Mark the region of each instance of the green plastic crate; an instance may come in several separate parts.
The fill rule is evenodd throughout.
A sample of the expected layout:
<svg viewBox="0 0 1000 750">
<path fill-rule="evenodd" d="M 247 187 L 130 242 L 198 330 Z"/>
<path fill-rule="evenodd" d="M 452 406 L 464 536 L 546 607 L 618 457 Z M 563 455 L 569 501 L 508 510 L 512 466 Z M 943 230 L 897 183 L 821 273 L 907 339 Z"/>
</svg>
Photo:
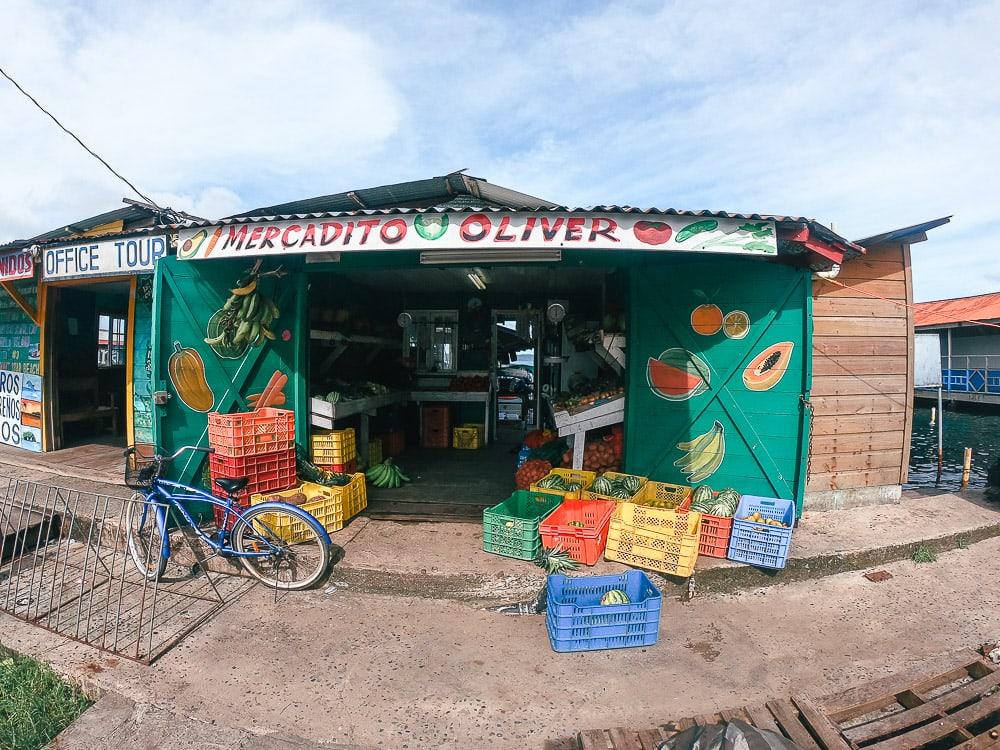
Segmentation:
<svg viewBox="0 0 1000 750">
<path fill-rule="evenodd" d="M 534 559 L 541 550 L 541 539 L 539 531 L 540 522 L 559 506 L 563 500 L 563 496 L 542 492 L 516 491 L 504 501 L 483 511 L 483 547 L 486 552 L 524 560 Z"/>
</svg>

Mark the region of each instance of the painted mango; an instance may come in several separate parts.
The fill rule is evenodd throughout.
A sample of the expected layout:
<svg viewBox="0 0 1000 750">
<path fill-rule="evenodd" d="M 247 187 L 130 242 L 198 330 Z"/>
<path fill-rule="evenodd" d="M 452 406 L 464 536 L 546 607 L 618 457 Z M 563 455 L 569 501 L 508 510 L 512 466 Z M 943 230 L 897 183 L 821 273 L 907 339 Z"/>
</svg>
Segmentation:
<svg viewBox="0 0 1000 750">
<path fill-rule="evenodd" d="M 198 412 L 207 412 L 211 410 L 215 399 L 214 394 L 207 381 L 204 363 L 200 354 L 194 349 L 182 347 L 179 342 L 173 342 L 174 350 L 168 361 L 168 372 L 170 380 L 179 398 L 188 408 Z"/>
</svg>

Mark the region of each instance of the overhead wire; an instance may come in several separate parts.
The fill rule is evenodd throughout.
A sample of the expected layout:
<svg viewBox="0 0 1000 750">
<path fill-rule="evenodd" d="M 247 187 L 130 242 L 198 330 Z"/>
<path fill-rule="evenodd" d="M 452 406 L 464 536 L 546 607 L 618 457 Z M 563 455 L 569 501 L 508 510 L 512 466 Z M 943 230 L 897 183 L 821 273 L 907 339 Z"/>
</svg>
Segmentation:
<svg viewBox="0 0 1000 750">
<path fill-rule="evenodd" d="M 114 175 L 123 182 L 136 194 L 160 211 L 164 210 L 154 201 L 138 189 L 135 185 L 116 170 L 103 158 L 89 147 L 74 133 L 65 126 L 50 112 L 43 106 L 0 66 L 0 73 L 21 93 L 26 97 L 40 110 L 45 114 L 62 130 L 71 137 L 85 150 L 102 164 Z"/>
</svg>

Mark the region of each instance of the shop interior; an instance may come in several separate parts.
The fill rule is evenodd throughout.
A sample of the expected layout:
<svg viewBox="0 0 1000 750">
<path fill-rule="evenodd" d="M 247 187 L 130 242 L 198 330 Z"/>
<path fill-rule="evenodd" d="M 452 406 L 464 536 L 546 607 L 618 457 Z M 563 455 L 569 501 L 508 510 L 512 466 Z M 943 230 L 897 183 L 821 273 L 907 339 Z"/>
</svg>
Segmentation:
<svg viewBox="0 0 1000 750">
<path fill-rule="evenodd" d="M 619 350 L 617 359 L 601 346 L 610 334 L 623 343 L 626 303 L 625 269 L 574 264 L 471 265 L 445 264 L 413 268 L 348 268 L 310 274 L 310 387 L 313 435 L 326 429 L 355 428 L 359 468 L 379 456 L 365 451 L 376 438 L 383 458 L 390 456 L 415 481 L 394 489 L 369 488 L 369 511 L 476 516 L 512 492 L 519 451 L 528 432 L 553 425 L 553 405 L 577 395 L 620 387 L 625 355 Z M 477 449 L 456 448 L 459 435 L 478 437 Z M 479 432 L 459 430 L 476 425 Z"/>
<path fill-rule="evenodd" d="M 61 287 L 49 297 L 50 312 L 47 316 L 48 335 L 51 342 L 50 350 L 60 354 L 49 358 L 46 379 L 54 407 L 54 449 L 86 445 L 123 446 L 125 441 L 126 389 L 129 283 L 122 281 Z"/>
</svg>

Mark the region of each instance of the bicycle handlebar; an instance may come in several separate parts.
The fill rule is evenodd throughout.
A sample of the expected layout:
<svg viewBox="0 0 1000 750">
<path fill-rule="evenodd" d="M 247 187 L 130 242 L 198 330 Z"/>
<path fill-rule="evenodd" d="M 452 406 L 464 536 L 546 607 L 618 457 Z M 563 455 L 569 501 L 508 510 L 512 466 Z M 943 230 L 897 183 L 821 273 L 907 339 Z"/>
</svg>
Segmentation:
<svg viewBox="0 0 1000 750">
<path fill-rule="evenodd" d="M 164 462 L 169 462 L 174 460 L 182 453 L 186 451 L 191 451 L 202 452 L 211 454 L 215 452 L 215 449 L 210 447 L 201 447 L 189 445 L 185 445 L 176 450 L 172 455 L 168 456 L 157 455 L 152 458 Z M 124 451 L 123 455 L 127 457 L 136 453 L 136 448 L 132 446 Z"/>
</svg>

